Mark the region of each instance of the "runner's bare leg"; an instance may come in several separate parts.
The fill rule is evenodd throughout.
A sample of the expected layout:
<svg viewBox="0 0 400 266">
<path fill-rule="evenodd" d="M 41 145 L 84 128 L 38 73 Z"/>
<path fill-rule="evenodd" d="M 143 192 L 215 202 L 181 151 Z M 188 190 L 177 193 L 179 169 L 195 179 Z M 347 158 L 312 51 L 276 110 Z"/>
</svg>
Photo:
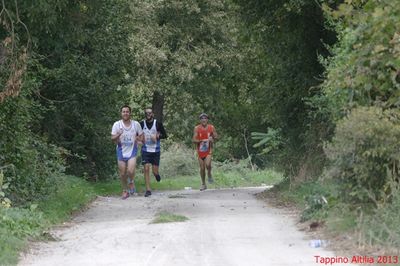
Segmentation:
<svg viewBox="0 0 400 266">
<path fill-rule="evenodd" d="M 157 165 L 152 165 L 152 171 L 154 175 L 158 175 L 159 173 L 159 166 Z"/>
<path fill-rule="evenodd" d="M 124 161 L 122 161 L 118 160 L 118 167 L 121 183 L 123 190 L 124 191 L 128 191 L 127 177 L 127 173 L 126 169 L 127 167 L 127 163 Z"/>
<path fill-rule="evenodd" d="M 151 191 L 150 184 L 150 165 L 151 165 L 150 163 L 146 163 L 144 166 L 144 173 L 145 181 L 146 191 Z"/>
<path fill-rule="evenodd" d="M 200 158 L 198 158 L 200 169 L 200 173 L 202 185 L 206 185 L 205 180 L 205 162 Z"/>
<path fill-rule="evenodd" d="M 211 178 L 212 177 L 211 172 L 211 161 L 212 157 L 211 159 L 212 156 L 211 155 L 207 155 L 207 156 L 204 161 L 205 162 L 205 166 L 207 170 L 207 174 L 208 178 Z"/>
<path fill-rule="evenodd" d="M 129 159 L 127 163 L 127 169 L 126 176 L 127 176 L 125 179 L 126 185 L 128 188 L 127 182 L 127 177 L 131 178 L 133 185 L 134 183 L 135 174 L 136 162 L 136 157 Z"/>
</svg>

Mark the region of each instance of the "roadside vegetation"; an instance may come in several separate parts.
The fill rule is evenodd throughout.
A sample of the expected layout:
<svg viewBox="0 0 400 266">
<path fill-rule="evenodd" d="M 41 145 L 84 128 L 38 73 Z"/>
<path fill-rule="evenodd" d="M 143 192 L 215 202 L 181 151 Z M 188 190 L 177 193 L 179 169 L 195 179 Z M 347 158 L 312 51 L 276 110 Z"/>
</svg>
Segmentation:
<svg viewBox="0 0 400 266">
<path fill-rule="evenodd" d="M 400 42 L 398 29 L 399 25 L 400 7 L 389 1 L 347 1 L 339 6 L 324 4 L 323 8 L 332 28 L 337 32 L 338 42 L 331 47 L 331 56 L 323 61 L 326 68 L 324 81 L 321 85 L 322 91 L 311 98 L 310 103 L 317 108 L 312 112 L 315 118 L 331 121 L 327 124 L 333 125 L 332 130 L 320 144 L 325 162 L 319 168 L 321 172 L 316 175 L 311 171 L 305 174 L 300 171 L 284 183 L 279 198 L 297 202 L 304 206 L 302 220 L 311 223 L 315 221 L 325 222 L 327 231 L 332 235 L 343 240 L 339 242 L 343 249 L 350 247 L 365 255 L 400 255 L 400 204 L 399 200 L 400 126 L 399 99 L 398 91 L 400 84 L 399 68 Z"/>
<path fill-rule="evenodd" d="M 165 223 L 178 222 L 183 222 L 187 220 L 188 220 L 188 218 L 184 216 L 171 213 L 167 212 L 161 212 L 156 215 L 156 217 L 150 222 L 153 224 Z"/>
<path fill-rule="evenodd" d="M 40 240 L 51 241 L 52 237 L 48 232 L 52 226 L 56 225 L 68 220 L 73 214 L 78 212 L 96 197 L 93 187 L 86 181 L 76 177 L 60 175 L 58 176 L 54 190 L 40 200 L 27 203 L 18 207 L 0 208 L 0 265 L 16 265 L 21 251 L 25 250 L 29 241 Z"/>
</svg>

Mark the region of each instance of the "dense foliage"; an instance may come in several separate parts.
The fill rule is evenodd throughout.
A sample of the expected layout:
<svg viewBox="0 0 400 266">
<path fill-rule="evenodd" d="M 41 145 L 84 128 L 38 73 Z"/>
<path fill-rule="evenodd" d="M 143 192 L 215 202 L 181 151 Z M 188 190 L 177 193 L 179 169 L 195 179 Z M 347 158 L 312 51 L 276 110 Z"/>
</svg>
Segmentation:
<svg viewBox="0 0 400 266">
<path fill-rule="evenodd" d="M 128 41 L 130 20 L 129 3 L 125 1 L 56 1 L 41 0 L 36 2 L 22 1 L 3 1 L 1 17 L 4 22 L 0 32 L 3 39 L 2 52 L 2 82 L 11 86 L 17 93 L 7 93 L 0 105 L 0 129 L 1 133 L 0 152 L 0 166 L 4 168 L 4 182 L 9 184 L 7 192 L 13 200 L 29 200 L 40 195 L 46 195 L 49 189 L 55 189 L 54 176 L 66 166 L 68 172 L 79 175 L 107 177 L 114 173 L 113 164 L 113 149 L 109 141 L 109 133 L 112 122 L 118 118 L 118 107 L 127 100 L 125 85 L 129 80 L 129 75 L 134 69 L 131 64 L 132 52 Z M 20 49 L 26 51 L 28 59 L 24 61 L 18 60 L 19 64 L 25 63 L 23 77 L 14 74 L 13 63 L 9 62 Z M 10 89 L 5 86 L 2 93 Z"/>
<path fill-rule="evenodd" d="M 349 116 L 338 123 L 332 143 L 328 144 L 326 148 L 326 152 L 328 156 L 333 163 L 329 173 L 330 177 L 340 180 L 342 184 L 342 188 L 344 192 L 341 196 L 347 200 L 351 200 L 357 202 L 383 202 L 389 198 L 393 192 L 397 192 L 397 181 L 399 180 L 400 146 L 399 140 L 400 138 L 400 113 L 396 110 L 388 110 L 383 112 L 380 108 L 374 107 L 364 107 L 353 110 Z"/>
<path fill-rule="evenodd" d="M 134 16 L 134 29 L 131 42 L 134 50 L 134 63 L 138 68 L 132 87 L 132 104 L 138 112 L 134 113 L 138 119 L 142 119 L 143 115 L 142 110 L 146 105 L 153 105 L 155 113 L 157 119 L 164 120 L 170 133 L 171 138 L 179 142 L 190 143 L 193 128 L 198 119 L 198 114 L 204 111 L 209 112 L 213 120 L 218 124 L 221 117 L 218 112 L 224 99 L 225 85 L 224 79 L 229 67 L 240 55 L 237 48 L 235 14 L 227 1 L 219 0 L 194 0 L 186 1 L 171 0 L 167 1 L 133 1 L 132 9 Z"/>
<path fill-rule="evenodd" d="M 400 38 L 398 30 L 400 26 L 399 18 L 400 14 L 400 7 L 389 1 L 351 1 L 340 5 L 338 9 L 324 8 L 331 19 L 337 19 L 335 25 L 339 35 L 339 41 L 332 49 L 332 56 L 327 62 L 326 78 L 323 85 L 323 94 L 319 99 L 330 104 L 325 105 L 329 111 L 331 121 L 338 125 L 332 143 L 328 145 L 327 153 L 331 163 L 326 174 L 333 179 L 341 179 L 344 184 L 342 188 L 348 192 L 346 200 L 355 201 L 383 201 L 396 189 L 399 176 L 398 163 L 399 158 L 398 149 L 398 126 L 400 122 L 398 112 L 399 104 L 400 74 Z"/>
<path fill-rule="evenodd" d="M 217 144 L 215 159 L 219 161 L 247 158 L 252 167 L 272 165 L 278 167 L 299 181 L 319 175 L 327 165 L 325 175 L 346 183 L 342 189 L 358 190 L 357 197 L 364 200 L 370 191 L 378 197 L 387 192 L 387 169 L 392 169 L 392 179 L 397 177 L 397 157 L 393 157 L 397 135 L 400 76 L 399 6 L 388 0 L 378 1 L 355 0 L 351 1 L 261 0 L 192 0 L 188 1 L 168 0 L 103 0 L 59 1 L 40 0 L 36 1 L 3 1 L 1 6 L 0 51 L 1 88 L 0 95 L 0 147 L 1 199 L 4 205 L 9 205 L 8 197 L 15 202 L 44 196 L 54 187 L 56 174 L 63 171 L 88 178 L 106 179 L 115 174 L 114 148 L 109 138 L 111 124 L 119 118 L 119 107 L 126 102 L 132 105 L 135 120 L 142 119 L 144 106 L 152 105 L 158 119 L 163 120 L 172 142 L 189 144 L 198 113 L 206 111 L 222 137 Z"/>
<path fill-rule="evenodd" d="M 327 10 L 331 17 L 341 17 L 341 21 L 336 24 L 341 41 L 332 49 L 333 55 L 327 67 L 327 74 L 324 86 L 328 96 L 333 99 L 337 99 L 337 106 L 343 108 L 349 108 L 359 105 L 374 105 L 386 108 L 399 108 L 400 71 L 400 36 L 398 31 L 400 24 L 399 20 L 400 12 L 399 6 L 390 1 L 365 1 L 364 5 L 360 6 L 355 4 L 342 4 L 338 10 Z"/>
<path fill-rule="evenodd" d="M 233 113 L 228 113 L 226 117 L 234 116 L 246 128 L 240 132 L 266 132 L 269 128 L 279 131 L 283 140 L 279 149 L 264 156 L 257 156 L 257 150 L 252 149 L 251 153 L 257 157 L 255 161 L 262 165 L 266 161 L 293 175 L 307 167 L 307 161 L 315 161 L 322 153 L 320 138 L 326 134 L 325 127 L 319 126 L 322 122 L 309 115 L 312 110 L 306 99 L 320 92 L 317 86 L 321 82 L 320 77 L 324 69 L 318 59 L 318 55 L 327 55 L 325 44 L 331 44 L 335 39 L 335 34 L 324 26 L 324 19 L 322 11 L 317 2 L 311 1 L 235 1 L 238 5 L 242 19 L 245 23 L 241 33 L 241 43 L 244 47 L 245 59 L 241 66 L 245 64 L 246 68 L 238 68 L 240 75 L 236 75 L 234 90 L 227 94 L 234 94 L 236 90 L 243 99 L 243 108 L 231 107 Z"/>
</svg>

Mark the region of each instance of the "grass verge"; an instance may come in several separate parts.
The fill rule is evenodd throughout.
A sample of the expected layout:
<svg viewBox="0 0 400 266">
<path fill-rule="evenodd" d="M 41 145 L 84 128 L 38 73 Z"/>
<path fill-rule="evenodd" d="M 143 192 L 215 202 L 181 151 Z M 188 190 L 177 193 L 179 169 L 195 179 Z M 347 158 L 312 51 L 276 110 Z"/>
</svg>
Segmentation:
<svg viewBox="0 0 400 266">
<path fill-rule="evenodd" d="M 7 208 L 0 208 L 0 265 L 17 265 L 19 253 L 25 249 L 29 240 L 39 240 L 48 238 L 45 233 L 52 225 L 59 223 L 68 219 L 74 212 L 78 211 L 96 197 L 96 195 L 91 185 L 87 182 L 79 178 L 68 176 L 63 176 L 59 178 L 57 193 L 50 194 L 44 201 L 32 203 L 29 208 L 19 208 L 15 207 Z"/>
<path fill-rule="evenodd" d="M 164 223 L 179 222 L 183 222 L 187 220 L 188 220 L 188 218 L 184 216 L 170 213 L 166 212 L 160 212 L 162 213 L 158 213 L 156 217 L 150 222 L 153 224 Z"/>
<path fill-rule="evenodd" d="M 233 171 L 218 169 L 217 167 L 213 172 L 214 183 L 206 185 L 212 189 L 238 187 L 270 185 L 274 185 L 283 179 L 282 175 L 272 170 L 268 170 L 252 171 L 248 170 L 242 171 Z M 161 182 L 156 182 L 154 177 L 151 175 L 151 186 L 153 190 L 181 190 L 186 187 L 190 187 L 193 189 L 199 189 L 201 184 L 199 176 L 176 176 L 168 177 L 162 176 Z M 119 195 L 121 192 L 121 185 L 119 180 L 113 180 L 109 181 L 105 181 L 94 183 L 94 189 L 97 194 L 111 196 Z M 140 193 L 144 191 L 145 186 L 143 174 L 138 174 L 135 179 L 136 190 Z"/>
</svg>

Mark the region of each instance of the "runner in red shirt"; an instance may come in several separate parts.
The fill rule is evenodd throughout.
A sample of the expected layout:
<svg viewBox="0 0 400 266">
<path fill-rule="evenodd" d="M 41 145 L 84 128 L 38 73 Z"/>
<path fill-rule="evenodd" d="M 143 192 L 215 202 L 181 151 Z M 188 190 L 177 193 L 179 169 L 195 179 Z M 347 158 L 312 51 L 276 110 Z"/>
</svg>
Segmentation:
<svg viewBox="0 0 400 266">
<path fill-rule="evenodd" d="M 213 183 L 213 179 L 211 173 L 211 167 L 212 151 L 214 142 L 218 137 L 217 133 L 213 125 L 208 124 L 208 114 L 203 113 L 199 116 L 200 120 L 200 124 L 195 127 L 193 136 L 192 140 L 197 146 L 198 159 L 200 168 L 200 172 L 201 180 L 202 184 L 200 190 L 202 191 L 208 188 L 207 187 L 205 181 L 205 170 L 207 167 L 208 183 Z"/>
</svg>

